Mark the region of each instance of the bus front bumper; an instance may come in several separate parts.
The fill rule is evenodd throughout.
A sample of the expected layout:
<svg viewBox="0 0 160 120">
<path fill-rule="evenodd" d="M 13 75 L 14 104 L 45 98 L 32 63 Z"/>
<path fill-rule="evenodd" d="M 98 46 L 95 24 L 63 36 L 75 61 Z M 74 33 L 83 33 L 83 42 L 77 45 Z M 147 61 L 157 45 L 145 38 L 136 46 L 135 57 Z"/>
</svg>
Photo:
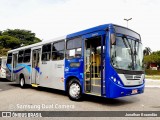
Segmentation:
<svg viewBox="0 0 160 120">
<path fill-rule="evenodd" d="M 132 86 L 128 87 L 120 86 L 112 82 L 111 82 L 108 88 L 109 88 L 109 91 L 107 95 L 107 98 L 114 98 L 128 96 L 139 94 L 143 93 L 144 91 L 145 84 L 139 85 L 141 86 L 137 86 L 131 87 Z"/>
</svg>

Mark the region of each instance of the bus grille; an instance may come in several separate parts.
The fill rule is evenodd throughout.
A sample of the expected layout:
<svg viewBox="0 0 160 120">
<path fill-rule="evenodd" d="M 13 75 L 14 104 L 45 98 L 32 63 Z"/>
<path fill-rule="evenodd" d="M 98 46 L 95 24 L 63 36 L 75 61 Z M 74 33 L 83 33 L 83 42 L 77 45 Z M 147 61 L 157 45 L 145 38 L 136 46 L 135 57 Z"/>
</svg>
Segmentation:
<svg viewBox="0 0 160 120">
<path fill-rule="evenodd" d="M 141 80 L 141 76 L 143 75 L 131 75 L 125 74 L 126 79 L 129 80 Z"/>
</svg>

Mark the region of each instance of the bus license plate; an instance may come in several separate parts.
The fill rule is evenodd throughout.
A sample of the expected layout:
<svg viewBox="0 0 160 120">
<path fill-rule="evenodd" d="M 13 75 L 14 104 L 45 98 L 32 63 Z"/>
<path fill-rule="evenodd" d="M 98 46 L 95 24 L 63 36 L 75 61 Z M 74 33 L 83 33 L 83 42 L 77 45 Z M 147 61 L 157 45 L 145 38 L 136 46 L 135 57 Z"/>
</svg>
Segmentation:
<svg viewBox="0 0 160 120">
<path fill-rule="evenodd" d="M 132 89 L 132 94 L 135 94 L 139 92 L 137 91 L 139 90 L 135 89 L 133 91 Z"/>
</svg>

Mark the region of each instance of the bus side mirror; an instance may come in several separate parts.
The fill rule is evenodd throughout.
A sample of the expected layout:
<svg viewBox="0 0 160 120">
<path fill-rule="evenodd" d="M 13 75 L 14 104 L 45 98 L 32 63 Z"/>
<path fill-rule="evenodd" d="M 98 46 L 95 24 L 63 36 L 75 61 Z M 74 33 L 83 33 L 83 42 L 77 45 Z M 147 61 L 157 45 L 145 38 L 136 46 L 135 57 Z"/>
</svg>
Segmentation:
<svg viewBox="0 0 160 120">
<path fill-rule="evenodd" d="M 116 45 L 116 39 L 115 34 L 111 34 L 111 38 L 110 36 L 111 41 L 111 45 Z"/>
</svg>

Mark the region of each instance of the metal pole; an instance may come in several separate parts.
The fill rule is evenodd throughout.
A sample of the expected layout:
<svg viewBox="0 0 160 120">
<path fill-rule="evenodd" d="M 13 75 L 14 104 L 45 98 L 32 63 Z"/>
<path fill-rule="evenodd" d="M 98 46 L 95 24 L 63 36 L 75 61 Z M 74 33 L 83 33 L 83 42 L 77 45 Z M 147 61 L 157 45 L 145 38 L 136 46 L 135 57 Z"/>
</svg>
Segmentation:
<svg viewBox="0 0 160 120">
<path fill-rule="evenodd" d="M 127 29 L 128 27 L 128 21 L 131 20 L 132 20 L 132 18 L 126 19 L 127 18 L 123 19 L 127 22 Z"/>
</svg>

